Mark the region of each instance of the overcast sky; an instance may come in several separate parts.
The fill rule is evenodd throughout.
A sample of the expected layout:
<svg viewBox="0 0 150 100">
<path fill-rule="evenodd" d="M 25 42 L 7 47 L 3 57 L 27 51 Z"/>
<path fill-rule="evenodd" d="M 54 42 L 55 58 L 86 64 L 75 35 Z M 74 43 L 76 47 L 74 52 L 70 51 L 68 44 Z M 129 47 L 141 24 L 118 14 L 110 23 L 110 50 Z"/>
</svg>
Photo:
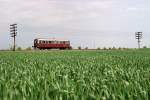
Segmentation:
<svg viewBox="0 0 150 100">
<path fill-rule="evenodd" d="M 12 40 L 10 36 L 9 29 L 9 25 L 14 23 L 18 23 L 18 28 L 17 45 L 24 48 L 33 45 L 33 40 L 36 38 L 61 38 L 70 40 L 73 47 L 75 48 L 79 46 L 92 48 L 103 47 L 114 47 L 112 46 L 121 47 L 128 47 L 132 48 L 137 47 L 137 42 L 135 39 L 135 31 L 143 31 L 143 36 L 142 45 L 150 46 L 150 0 L 0 0 L 0 49 L 4 49 L 9 48 L 12 44 Z"/>
</svg>

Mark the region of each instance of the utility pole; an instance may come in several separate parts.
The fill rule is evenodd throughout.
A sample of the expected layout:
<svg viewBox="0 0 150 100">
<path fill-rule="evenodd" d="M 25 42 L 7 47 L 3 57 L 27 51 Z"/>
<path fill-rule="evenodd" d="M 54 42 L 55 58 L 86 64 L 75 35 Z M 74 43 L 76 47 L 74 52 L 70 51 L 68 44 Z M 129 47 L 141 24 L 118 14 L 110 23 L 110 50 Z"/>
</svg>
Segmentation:
<svg viewBox="0 0 150 100">
<path fill-rule="evenodd" d="M 14 42 L 13 47 L 13 51 L 15 51 L 16 42 L 17 30 L 17 24 L 11 24 L 10 27 L 10 34 L 12 38 L 13 36 Z"/>
<path fill-rule="evenodd" d="M 142 37 L 143 32 L 142 34 L 142 32 L 137 32 L 136 31 L 135 36 L 138 41 L 138 47 L 140 50 L 140 45 Z"/>
</svg>

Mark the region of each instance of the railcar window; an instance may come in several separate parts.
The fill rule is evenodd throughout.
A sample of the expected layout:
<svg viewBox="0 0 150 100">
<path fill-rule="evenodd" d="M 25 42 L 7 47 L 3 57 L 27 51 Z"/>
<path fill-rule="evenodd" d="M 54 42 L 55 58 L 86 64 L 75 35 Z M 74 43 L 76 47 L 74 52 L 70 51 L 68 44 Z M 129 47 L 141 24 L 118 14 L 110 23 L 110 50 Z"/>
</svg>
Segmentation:
<svg viewBox="0 0 150 100">
<path fill-rule="evenodd" d="M 57 41 L 54 41 L 54 44 L 57 44 Z"/>
<path fill-rule="evenodd" d="M 68 41 L 65 41 L 65 44 L 68 44 Z"/>
<path fill-rule="evenodd" d="M 49 41 L 49 44 L 51 44 L 51 41 Z"/>
<path fill-rule="evenodd" d="M 66 44 L 69 44 L 68 40 L 67 42 L 66 40 Z"/>
<path fill-rule="evenodd" d="M 54 44 L 54 41 L 51 41 L 52 44 Z"/>
</svg>

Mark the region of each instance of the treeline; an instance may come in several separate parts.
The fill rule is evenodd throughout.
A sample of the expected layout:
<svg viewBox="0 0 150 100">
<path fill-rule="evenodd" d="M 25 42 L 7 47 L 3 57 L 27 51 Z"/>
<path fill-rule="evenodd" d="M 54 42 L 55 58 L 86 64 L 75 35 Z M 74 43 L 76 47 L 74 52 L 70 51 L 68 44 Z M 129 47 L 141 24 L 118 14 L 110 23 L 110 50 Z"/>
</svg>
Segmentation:
<svg viewBox="0 0 150 100">
<path fill-rule="evenodd" d="M 80 46 L 78 46 L 77 49 L 71 48 L 71 50 L 125 50 L 136 49 L 138 48 L 132 48 L 118 47 L 119 48 L 115 47 L 105 47 L 101 48 L 99 47 L 95 49 L 92 49 L 87 47 L 83 48 Z M 17 48 L 16 46 L 16 51 L 28 51 L 35 50 L 31 47 L 23 48 L 19 46 Z M 6 49 L 0 50 L 1 51 L 12 51 L 13 49 L 13 47 L 8 48 L 10 49 Z M 146 47 L 148 46 L 142 46 L 144 47 L 140 49 L 150 49 Z"/>
<path fill-rule="evenodd" d="M 119 48 L 115 47 L 105 47 L 101 48 L 99 47 L 95 49 L 90 49 L 87 47 L 83 48 L 80 46 L 78 46 L 78 50 L 125 50 L 134 49 L 138 49 L 136 48 L 132 48 L 118 47 Z M 142 46 L 144 47 L 140 49 L 147 49 L 147 46 Z"/>
<path fill-rule="evenodd" d="M 21 50 L 29 51 L 34 49 L 31 47 L 23 48 L 19 46 L 16 48 L 16 51 L 23 51 Z M 13 46 L 12 48 L 11 46 L 9 50 L 13 50 Z"/>
</svg>

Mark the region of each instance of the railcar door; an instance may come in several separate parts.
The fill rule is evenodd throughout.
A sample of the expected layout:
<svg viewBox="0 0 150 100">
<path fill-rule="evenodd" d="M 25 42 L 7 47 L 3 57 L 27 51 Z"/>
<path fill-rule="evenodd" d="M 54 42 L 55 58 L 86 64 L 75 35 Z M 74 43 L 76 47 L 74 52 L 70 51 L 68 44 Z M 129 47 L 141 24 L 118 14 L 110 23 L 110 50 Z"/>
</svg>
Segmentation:
<svg viewBox="0 0 150 100">
<path fill-rule="evenodd" d="M 38 40 L 36 38 L 34 41 L 34 47 L 37 48 Z"/>
</svg>

